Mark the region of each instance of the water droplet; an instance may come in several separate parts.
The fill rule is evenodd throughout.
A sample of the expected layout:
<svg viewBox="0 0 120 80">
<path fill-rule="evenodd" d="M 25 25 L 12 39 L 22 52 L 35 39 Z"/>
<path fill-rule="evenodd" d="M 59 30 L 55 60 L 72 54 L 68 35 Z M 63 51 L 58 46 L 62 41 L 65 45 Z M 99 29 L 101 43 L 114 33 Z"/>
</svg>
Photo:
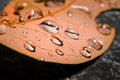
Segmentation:
<svg viewBox="0 0 120 80">
<path fill-rule="evenodd" d="M 67 14 L 67 16 L 72 17 L 73 15 L 74 14 L 70 11 L 68 11 Z"/>
<path fill-rule="evenodd" d="M 100 7 L 103 8 L 105 7 L 105 4 L 104 3 L 100 3 Z"/>
<path fill-rule="evenodd" d="M 2 35 L 6 33 L 7 31 L 7 29 L 5 25 L 0 25 L 0 35 Z"/>
<path fill-rule="evenodd" d="M 25 21 L 33 19 L 39 19 L 43 17 L 43 13 L 42 12 L 39 8 L 31 6 L 32 7 L 27 7 L 24 9 L 20 11 L 19 10 L 20 19 L 18 20 L 22 21 Z"/>
<path fill-rule="evenodd" d="M 36 37 L 37 42 L 38 41 L 40 41 L 42 40 L 38 37 Z"/>
<path fill-rule="evenodd" d="M 79 38 L 79 34 L 74 32 L 74 30 L 65 30 L 65 32 L 64 32 L 66 36 L 67 36 L 75 40 L 78 40 Z"/>
<path fill-rule="evenodd" d="M 116 6 L 116 1 L 114 0 L 107 0 L 109 5 L 111 8 L 115 8 Z"/>
<path fill-rule="evenodd" d="M 55 50 L 57 51 L 55 51 L 58 55 L 63 56 L 64 54 L 61 50 L 57 49 Z"/>
<path fill-rule="evenodd" d="M 44 58 L 42 57 L 39 59 L 42 61 L 44 61 Z"/>
<path fill-rule="evenodd" d="M 35 52 L 35 46 L 33 46 L 31 41 L 27 42 L 24 44 L 25 49 L 26 49 L 31 52 Z"/>
<path fill-rule="evenodd" d="M 59 20 L 59 19 L 62 17 L 58 16 L 55 18 Z"/>
<path fill-rule="evenodd" d="M 45 48 L 41 45 L 40 48 L 43 49 Z"/>
<path fill-rule="evenodd" d="M 52 16 L 54 16 L 54 14 L 53 10 L 49 10 L 48 13 L 49 14 Z"/>
<path fill-rule="evenodd" d="M 51 58 L 53 55 L 54 54 L 48 53 L 48 54 Z"/>
<path fill-rule="evenodd" d="M 97 40 L 93 38 L 87 40 L 88 45 L 92 47 L 97 50 L 103 49 L 102 48 L 102 43 Z"/>
<path fill-rule="evenodd" d="M 88 47 L 83 47 L 83 48 L 80 52 L 81 55 L 87 58 L 90 58 L 91 56 L 91 52 L 90 52 Z"/>
<path fill-rule="evenodd" d="M 57 23 L 55 21 L 51 20 L 47 20 L 39 24 L 41 29 L 51 33 L 57 33 L 59 29 L 59 27 Z"/>
<path fill-rule="evenodd" d="M 45 6 L 49 7 L 53 7 L 62 6 L 65 4 L 65 0 L 46 0 L 45 2 Z"/>
<path fill-rule="evenodd" d="M 111 33 L 111 29 L 109 25 L 107 24 L 98 24 L 97 29 L 101 34 L 106 35 L 110 35 Z"/>
<path fill-rule="evenodd" d="M 63 42 L 58 38 L 54 36 L 52 36 L 50 40 L 55 44 L 59 46 L 63 46 Z"/>
<path fill-rule="evenodd" d="M 7 16 L 8 14 L 4 11 L 3 10 L 0 14 L 0 16 Z"/>
<path fill-rule="evenodd" d="M 73 9 L 82 10 L 87 13 L 89 14 L 90 12 L 89 8 L 85 6 L 79 5 L 71 5 L 71 6 Z"/>
<path fill-rule="evenodd" d="M 10 24 L 8 20 L 4 19 L 3 21 L 2 19 L 2 24 L 9 25 Z"/>
</svg>

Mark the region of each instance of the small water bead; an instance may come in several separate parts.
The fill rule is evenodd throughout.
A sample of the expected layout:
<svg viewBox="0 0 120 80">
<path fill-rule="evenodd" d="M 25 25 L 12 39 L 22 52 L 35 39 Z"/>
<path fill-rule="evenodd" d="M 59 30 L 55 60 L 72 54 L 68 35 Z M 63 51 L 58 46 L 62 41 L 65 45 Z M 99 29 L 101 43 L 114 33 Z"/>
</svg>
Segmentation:
<svg viewBox="0 0 120 80">
<path fill-rule="evenodd" d="M 65 0 L 46 0 L 45 2 L 45 6 L 50 7 L 56 7 L 63 6 L 65 4 Z"/>
<path fill-rule="evenodd" d="M 33 46 L 31 42 L 27 42 L 24 44 L 24 48 L 31 52 L 35 52 L 35 48 L 37 47 Z"/>
<path fill-rule="evenodd" d="M 54 44 L 59 46 L 63 46 L 63 42 L 58 38 L 54 36 L 53 35 L 50 39 Z"/>
<path fill-rule="evenodd" d="M 28 34 L 28 32 L 26 31 L 22 31 L 22 32 L 23 35 L 21 35 L 25 38 L 27 38 Z"/>
<path fill-rule="evenodd" d="M 60 49 L 56 49 L 56 51 L 55 51 L 58 55 L 63 56 L 64 54 Z"/>
<path fill-rule="evenodd" d="M 1 17 L 6 16 L 9 15 L 4 11 L 3 10 L 0 14 L 0 16 L 3 16 Z"/>
<path fill-rule="evenodd" d="M 6 33 L 7 31 L 7 29 L 5 25 L 0 25 L 0 35 L 2 35 Z"/>
<path fill-rule="evenodd" d="M 42 57 L 39 59 L 42 61 L 44 61 L 44 58 Z"/>
<path fill-rule="evenodd" d="M 111 33 L 111 29 L 109 25 L 107 24 L 98 24 L 97 27 L 97 29 L 101 34 L 106 35 L 110 35 Z"/>
<path fill-rule="evenodd" d="M 88 7 L 80 5 L 71 5 L 71 8 L 78 10 L 82 10 L 87 13 L 90 13 L 90 11 Z"/>
<path fill-rule="evenodd" d="M 74 14 L 70 11 L 68 11 L 67 14 L 67 16 L 72 17 L 73 15 Z"/>
<path fill-rule="evenodd" d="M 101 50 L 102 48 L 103 47 L 101 42 L 93 38 L 87 40 L 88 45 L 92 47 L 96 50 Z"/>
<path fill-rule="evenodd" d="M 45 20 L 45 21 L 39 24 L 39 26 L 41 29 L 46 31 L 50 33 L 57 33 L 59 29 L 59 25 L 53 20 Z"/>
<path fill-rule="evenodd" d="M 73 40 L 78 40 L 79 38 L 79 34 L 74 32 L 74 29 L 73 31 L 71 30 L 65 30 L 64 34 L 70 38 L 75 39 Z"/>
<path fill-rule="evenodd" d="M 90 58 L 91 56 L 91 54 L 90 47 L 83 47 L 83 48 L 80 52 L 81 55 L 87 58 Z"/>
</svg>

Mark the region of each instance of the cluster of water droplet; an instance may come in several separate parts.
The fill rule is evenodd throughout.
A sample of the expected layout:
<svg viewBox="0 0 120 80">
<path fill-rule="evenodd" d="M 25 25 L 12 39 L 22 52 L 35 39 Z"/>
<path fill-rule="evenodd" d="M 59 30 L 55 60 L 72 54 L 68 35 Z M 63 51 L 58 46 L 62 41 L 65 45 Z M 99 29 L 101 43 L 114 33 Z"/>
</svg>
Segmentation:
<svg viewBox="0 0 120 80">
<path fill-rule="evenodd" d="M 33 6 L 29 1 L 25 0 L 24 1 L 20 1 L 16 3 L 15 7 L 15 11 L 14 14 L 19 16 L 19 20 L 20 22 L 24 22 L 30 20 L 40 19 L 44 17 L 44 15 L 41 9 L 36 7 L 37 6 Z M 64 42 L 62 41 L 60 37 L 54 36 L 52 35 L 55 34 L 59 34 L 59 30 L 61 29 L 60 26 L 61 25 L 54 20 L 52 19 L 46 20 L 45 20 L 40 23 L 39 23 L 38 27 L 42 30 L 46 32 L 51 35 L 50 41 L 57 46 L 61 47 L 64 46 Z M 102 49 L 103 45 L 101 40 L 100 42 L 99 40 L 95 38 L 91 38 L 86 41 L 87 45 L 88 46 L 83 46 L 82 50 L 80 50 L 80 54 L 87 58 L 91 57 L 91 54 Z M 65 0 L 33 0 L 38 3 L 44 2 L 45 7 L 48 7 L 61 6 L 65 4 Z M 67 37 L 72 40 L 76 40 L 76 41 L 80 39 L 80 33 L 74 30 L 68 29 L 67 29 L 63 31 L 64 36 Z M 99 24 L 98 26 L 97 24 L 96 30 L 101 34 L 106 36 L 111 34 L 111 29 L 109 25 L 105 24 Z M 1 35 L 5 34 L 7 30 L 6 25 L 7 27 L 10 23 L 11 22 L 7 20 L 3 20 L 2 23 L 4 24 L 0 25 L 0 35 Z M 25 42 L 24 47 L 26 49 L 31 52 L 35 52 L 36 50 L 36 46 L 34 45 L 30 42 Z M 89 13 L 90 10 L 85 6 L 77 5 L 72 5 L 71 8 L 74 9 L 79 9 L 85 12 Z M 55 49 L 55 52 L 61 56 L 63 56 L 65 54 L 62 50 L 58 49 Z M 73 14 L 75 12 L 67 11 L 66 10 L 66 15 L 69 17 L 74 17 Z M 4 12 L 0 15 L 4 16 L 7 16 L 7 13 Z M 49 9 L 48 14 L 54 13 L 50 10 Z M 100 0 L 95 0 L 98 1 L 102 1 Z M 40 39 L 36 39 L 39 40 L 40 42 Z M 43 60 L 43 58 L 40 59 Z M 64 25 L 63 27 L 65 27 Z"/>
</svg>

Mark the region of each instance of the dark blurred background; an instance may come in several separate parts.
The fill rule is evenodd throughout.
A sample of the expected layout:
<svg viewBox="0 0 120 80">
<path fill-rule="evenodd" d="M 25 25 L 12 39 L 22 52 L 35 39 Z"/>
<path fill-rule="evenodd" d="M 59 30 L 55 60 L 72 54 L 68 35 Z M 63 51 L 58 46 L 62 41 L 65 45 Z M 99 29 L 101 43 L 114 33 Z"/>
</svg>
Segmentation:
<svg viewBox="0 0 120 80">
<path fill-rule="evenodd" d="M 77 65 L 63 65 L 59 64 L 47 63 L 39 62 L 35 60 L 28 57 L 22 55 L 2 45 L 0 45 L 0 80 L 120 80 L 120 12 L 119 10 L 116 10 L 112 11 L 108 11 L 106 12 L 101 14 L 96 20 L 97 23 L 106 23 L 116 28 L 116 34 L 115 39 L 113 43 L 109 49 L 105 52 L 105 54 L 94 60 L 83 64 Z M 0 0 L 0 12 L 4 7 L 4 6 L 11 0 Z"/>
</svg>

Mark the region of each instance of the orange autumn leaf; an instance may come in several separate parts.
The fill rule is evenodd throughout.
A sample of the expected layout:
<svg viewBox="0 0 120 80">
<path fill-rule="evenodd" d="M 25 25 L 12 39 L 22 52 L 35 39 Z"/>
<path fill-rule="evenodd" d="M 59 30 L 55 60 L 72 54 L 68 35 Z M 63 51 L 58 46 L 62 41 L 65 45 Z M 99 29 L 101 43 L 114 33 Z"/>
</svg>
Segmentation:
<svg viewBox="0 0 120 80">
<path fill-rule="evenodd" d="M 108 49 L 112 42 L 114 38 L 115 34 L 115 30 L 109 25 L 105 23 L 101 24 L 97 24 L 95 21 L 96 17 L 102 12 L 113 9 L 118 9 L 120 8 L 120 4 L 119 0 L 13 0 L 5 7 L 1 13 L 0 18 L 0 44 L 2 44 L 24 55 L 26 55 L 39 61 L 58 63 L 65 64 L 78 64 L 86 62 L 92 60 L 101 55 Z"/>
</svg>

